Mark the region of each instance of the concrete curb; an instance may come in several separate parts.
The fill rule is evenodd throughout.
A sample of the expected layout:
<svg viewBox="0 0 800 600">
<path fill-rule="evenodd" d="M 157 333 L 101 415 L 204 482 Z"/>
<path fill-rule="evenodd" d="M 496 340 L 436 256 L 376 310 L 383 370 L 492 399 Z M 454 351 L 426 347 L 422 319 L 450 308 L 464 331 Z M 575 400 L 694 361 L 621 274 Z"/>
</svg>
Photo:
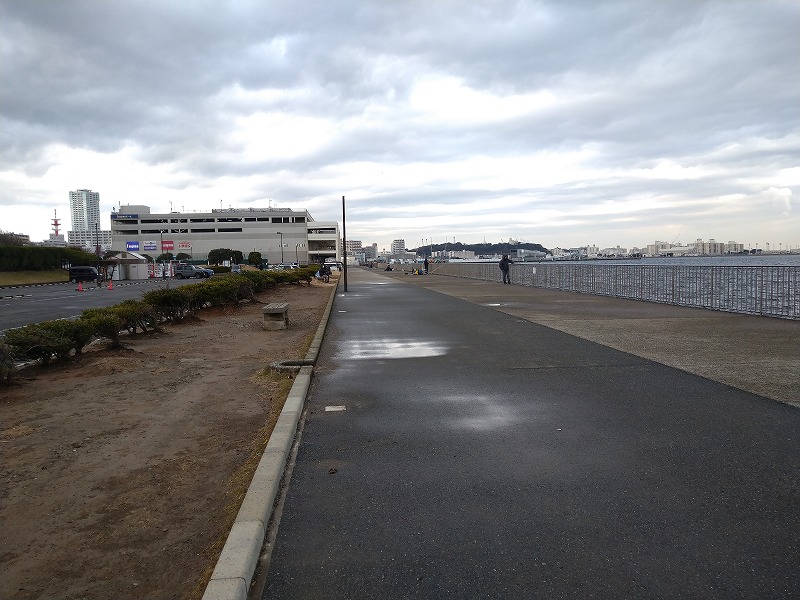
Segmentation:
<svg viewBox="0 0 800 600">
<path fill-rule="evenodd" d="M 313 372 L 313 366 L 302 366 L 294 382 L 268 442 L 203 596 L 203 600 L 246 600 L 258 561 L 286 465 L 295 437 Z M 338 283 L 333 289 L 321 321 L 307 353 L 306 360 L 316 362 L 338 288 Z"/>
</svg>

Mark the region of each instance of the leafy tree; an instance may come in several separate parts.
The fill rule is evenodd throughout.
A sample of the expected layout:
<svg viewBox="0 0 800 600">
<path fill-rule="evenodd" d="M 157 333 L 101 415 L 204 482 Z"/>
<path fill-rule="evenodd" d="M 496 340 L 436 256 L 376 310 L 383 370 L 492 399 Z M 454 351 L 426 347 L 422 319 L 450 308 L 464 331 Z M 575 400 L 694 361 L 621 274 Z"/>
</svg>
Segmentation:
<svg viewBox="0 0 800 600">
<path fill-rule="evenodd" d="M 248 254 L 248 264 L 253 265 L 258 265 L 262 264 L 262 253 L 253 251 Z"/>
<path fill-rule="evenodd" d="M 224 248 L 212 249 L 208 254 L 208 260 L 209 264 L 218 265 L 226 261 L 232 260 L 233 262 L 237 264 L 241 263 L 243 259 L 243 255 L 241 251 Z"/>
<path fill-rule="evenodd" d="M 23 238 L 11 232 L 6 232 L 0 229 L 0 245 L 17 246 L 22 246 L 25 244 Z"/>
<path fill-rule="evenodd" d="M 192 258 L 193 257 L 189 254 L 185 253 L 178 253 L 176 257 L 177 260 L 191 260 Z"/>
<path fill-rule="evenodd" d="M 166 252 L 156 257 L 156 262 L 165 262 L 170 261 L 175 259 L 174 255 L 170 252 Z"/>
</svg>

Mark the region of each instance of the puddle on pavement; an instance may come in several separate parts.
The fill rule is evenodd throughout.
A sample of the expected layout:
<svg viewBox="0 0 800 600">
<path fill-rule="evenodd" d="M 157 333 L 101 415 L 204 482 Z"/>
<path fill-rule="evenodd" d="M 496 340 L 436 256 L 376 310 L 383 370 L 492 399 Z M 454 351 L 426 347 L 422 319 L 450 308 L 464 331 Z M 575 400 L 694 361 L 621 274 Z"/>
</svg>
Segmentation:
<svg viewBox="0 0 800 600">
<path fill-rule="evenodd" d="M 441 397 L 441 401 L 456 404 L 459 409 L 459 414 L 450 419 L 446 417 L 441 421 L 442 425 L 457 429 L 463 429 L 475 431 L 488 431 L 506 427 L 518 421 L 512 408 L 503 402 L 502 397 L 492 396 L 468 396 L 453 395 Z"/>
<path fill-rule="evenodd" d="M 447 348 L 437 342 L 427 341 L 396 339 L 367 340 L 353 340 L 338 346 L 336 358 L 344 360 L 394 359 L 413 358 L 422 358 L 442 355 L 447 352 Z"/>
</svg>

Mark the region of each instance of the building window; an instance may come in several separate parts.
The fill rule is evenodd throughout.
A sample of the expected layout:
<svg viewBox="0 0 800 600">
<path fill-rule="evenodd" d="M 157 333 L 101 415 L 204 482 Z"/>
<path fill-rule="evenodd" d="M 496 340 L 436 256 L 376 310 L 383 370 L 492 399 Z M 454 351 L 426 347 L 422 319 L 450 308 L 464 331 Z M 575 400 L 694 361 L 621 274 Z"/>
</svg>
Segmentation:
<svg viewBox="0 0 800 600">
<path fill-rule="evenodd" d="M 305 217 L 294 217 L 293 220 L 294 223 L 305 223 L 306 221 Z"/>
<path fill-rule="evenodd" d="M 256 218 L 252 218 L 253 217 L 249 218 L 245 218 L 244 221 L 247 222 L 255 222 L 256 220 Z"/>
<path fill-rule="evenodd" d="M 214 228 L 210 228 L 206 229 L 205 228 L 201 229 L 191 229 L 191 233 L 212 233 L 216 232 Z"/>
<path fill-rule="evenodd" d="M 154 230 L 142 230 L 141 233 L 144 234 L 157 234 L 164 233 L 168 232 L 168 230 L 156 229 Z M 126 231 L 125 234 L 130 234 L 131 232 Z"/>
<path fill-rule="evenodd" d="M 235 228 L 226 228 L 220 227 L 219 229 L 218 227 L 218 232 L 242 232 L 242 228 L 241 227 Z"/>
<path fill-rule="evenodd" d="M 190 223 L 211 223 L 215 222 L 215 218 L 194 218 L 189 220 Z"/>
<path fill-rule="evenodd" d="M 143 224 L 153 224 L 162 223 L 166 223 L 169 221 L 166 219 L 142 219 L 141 222 Z"/>
<path fill-rule="evenodd" d="M 276 223 L 288 223 L 290 222 L 289 217 L 272 217 L 272 218 L 271 222 L 275 224 Z"/>
</svg>

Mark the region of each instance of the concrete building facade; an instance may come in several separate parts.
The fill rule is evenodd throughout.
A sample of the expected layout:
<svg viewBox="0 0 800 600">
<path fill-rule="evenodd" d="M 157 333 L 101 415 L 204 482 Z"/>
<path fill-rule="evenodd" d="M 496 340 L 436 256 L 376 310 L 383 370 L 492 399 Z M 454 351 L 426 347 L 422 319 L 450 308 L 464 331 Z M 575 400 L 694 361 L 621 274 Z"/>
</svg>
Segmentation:
<svg viewBox="0 0 800 600">
<path fill-rule="evenodd" d="M 339 260 L 341 253 L 338 222 L 316 222 L 305 209 L 274 208 L 216 209 L 206 212 L 178 213 L 151 213 L 149 207 L 138 205 L 122 205 L 117 213 L 111 214 L 112 249 L 158 256 L 164 253 L 187 254 L 194 260 L 207 260 L 209 251 L 221 248 L 241 251 L 245 258 L 252 252 L 259 252 L 267 264 L 291 263 L 308 264 L 329 258 Z"/>
</svg>

